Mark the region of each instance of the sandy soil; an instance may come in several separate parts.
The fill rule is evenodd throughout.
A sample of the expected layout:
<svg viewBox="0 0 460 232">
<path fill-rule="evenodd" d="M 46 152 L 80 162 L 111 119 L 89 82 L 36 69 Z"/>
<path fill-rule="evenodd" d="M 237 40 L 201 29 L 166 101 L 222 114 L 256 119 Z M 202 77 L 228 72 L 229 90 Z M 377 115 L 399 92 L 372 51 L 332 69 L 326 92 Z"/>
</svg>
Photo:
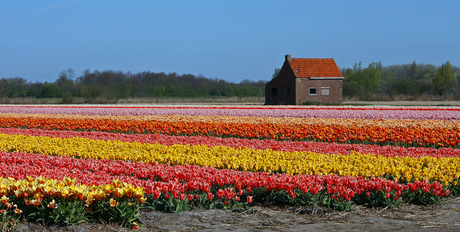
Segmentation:
<svg viewBox="0 0 460 232">
<path fill-rule="evenodd" d="M 138 231 L 460 231 L 460 197 L 452 197 L 445 200 L 445 204 L 439 205 L 424 206 L 405 204 L 395 209 L 377 208 L 372 209 L 361 206 L 355 206 L 355 210 L 350 212 L 336 211 L 330 209 L 315 207 L 286 208 L 256 206 L 257 212 L 252 214 L 236 211 L 212 210 L 189 211 L 175 214 L 151 211 L 142 211 L 142 220 L 145 224 Z M 23 222 L 17 227 L 17 231 L 130 231 L 117 225 L 103 224 L 85 224 L 63 227 L 45 227 L 39 224 Z"/>
</svg>

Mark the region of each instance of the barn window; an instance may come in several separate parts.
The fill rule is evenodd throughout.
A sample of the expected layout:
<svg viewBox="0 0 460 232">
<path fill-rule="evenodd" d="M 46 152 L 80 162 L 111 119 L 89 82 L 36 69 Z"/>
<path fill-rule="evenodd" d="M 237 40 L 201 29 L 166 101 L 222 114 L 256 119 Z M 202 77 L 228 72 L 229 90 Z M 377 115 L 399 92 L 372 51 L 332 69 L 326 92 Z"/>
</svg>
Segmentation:
<svg viewBox="0 0 460 232">
<path fill-rule="evenodd" d="M 316 95 L 317 93 L 317 87 L 310 87 L 309 90 L 309 94 L 312 95 Z"/>
<path fill-rule="evenodd" d="M 277 88 L 276 87 L 272 87 L 272 95 L 275 96 L 277 95 Z"/>
<path fill-rule="evenodd" d="M 329 96 L 330 94 L 330 87 L 321 87 L 321 95 L 324 96 Z"/>
<path fill-rule="evenodd" d="M 285 96 L 289 96 L 290 95 L 290 91 L 289 87 L 285 87 L 284 90 L 284 94 Z"/>
</svg>

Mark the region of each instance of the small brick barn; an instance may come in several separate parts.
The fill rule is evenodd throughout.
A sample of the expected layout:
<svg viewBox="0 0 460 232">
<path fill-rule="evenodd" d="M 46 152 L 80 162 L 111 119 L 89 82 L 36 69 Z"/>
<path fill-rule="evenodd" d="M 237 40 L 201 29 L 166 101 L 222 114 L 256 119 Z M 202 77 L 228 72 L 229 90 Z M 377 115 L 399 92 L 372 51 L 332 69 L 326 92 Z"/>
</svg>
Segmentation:
<svg viewBox="0 0 460 232">
<path fill-rule="evenodd" d="M 265 105 L 299 105 L 305 103 L 326 103 L 337 104 L 342 103 L 342 91 L 344 78 L 335 62 L 332 58 L 323 59 L 313 58 L 292 58 L 289 54 L 285 56 L 285 61 L 279 73 L 276 77 L 266 84 L 265 95 Z"/>
</svg>

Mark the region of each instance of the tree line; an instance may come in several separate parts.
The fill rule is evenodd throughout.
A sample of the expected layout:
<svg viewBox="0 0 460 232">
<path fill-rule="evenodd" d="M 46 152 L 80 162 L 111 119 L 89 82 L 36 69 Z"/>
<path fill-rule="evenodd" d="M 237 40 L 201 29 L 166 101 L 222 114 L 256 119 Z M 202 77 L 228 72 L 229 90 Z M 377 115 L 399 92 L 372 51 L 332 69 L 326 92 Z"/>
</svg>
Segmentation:
<svg viewBox="0 0 460 232">
<path fill-rule="evenodd" d="M 207 78 L 201 75 L 166 73 L 162 72 L 158 73 L 147 71 L 134 73 L 110 70 L 100 71 L 96 70 L 91 72 L 88 68 L 77 78 L 73 69 L 68 69 L 59 73 L 57 80 L 53 82 L 38 82 L 32 83 L 21 77 L 7 78 L 0 78 L 0 98 L 32 97 L 39 98 L 62 98 L 62 103 L 72 103 L 73 99 L 77 97 L 84 98 L 87 103 L 103 102 L 107 100 L 115 101 L 122 98 L 148 98 L 181 97 L 185 98 L 202 97 L 265 97 L 265 80 L 256 81 L 244 80 L 239 83 L 228 82 L 224 80 L 215 78 Z M 351 68 L 342 68 L 341 72 L 344 77 L 343 86 L 343 96 L 348 99 L 367 100 L 398 100 L 402 97 L 407 100 L 430 99 L 441 99 L 460 100 L 460 68 L 453 65 L 448 61 L 440 66 L 429 64 L 417 64 L 415 61 L 409 64 L 382 66 L 381 62 L 374 62 L 363 68 L 361 62 L 356 64 Z M 281 69 L 276 68 L 274 78 Z"/>
<path fill-rule="evenodd" d="M 402 98 L 408 100 L 416 100 L 420 99 L 427 100 L 437 99 L 441 100 L 460 100 L 460 68 L 453 65 L 448 61 L 440 66 L 436 66 L 431 64 L 417 64 L 415 61 L 410 64 L 382 66 L 381 62 L 374 62 L 370 64 L 365 68 L 362 67 L 362 63 L 356 63 L 353 68 L 345 68 L 341 69 L 342 75 L 345 77 L 343 83 L 343 96 L 360 100 L 397 100 Z"/>
<path fill-rule="evenodd" d="M 62 98 L 63 103 L 71 103 L 75 97 L 83 97 L 87 103 L 102 102 L 105 100 L 117 100 L 123 98 L 179 97 L 189 98 L 198 97 L 216 97 L 220 96 L 231 97 L 263 97 L 264 95 L 266 81 L 258 81 L 244 80 L 239 83 L 235 83 L 215 78 L 206 78 L 201 75 L 196 76 L 191 74 L 178 75 L 177 73 L 156 73 L 148 71 L 134 73 L 110 70 L 100 71 L 96 70 L 92 72 L 89 69 L 84 71 L 80 76 L 76 77 L 73 69 L 67 69 L 58 74 L 58 79 L 54 82 L 38 82 L 32 83 L 23 78 L 0 78 L 0 98 L 28 97 L 43 98 Z"/>
</svg>

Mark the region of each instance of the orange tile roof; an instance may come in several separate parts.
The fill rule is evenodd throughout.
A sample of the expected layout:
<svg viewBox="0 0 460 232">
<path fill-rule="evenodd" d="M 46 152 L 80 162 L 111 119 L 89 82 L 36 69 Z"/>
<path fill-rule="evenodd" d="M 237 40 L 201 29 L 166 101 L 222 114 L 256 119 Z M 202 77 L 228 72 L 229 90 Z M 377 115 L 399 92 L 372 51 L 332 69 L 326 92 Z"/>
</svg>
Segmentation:
<svg viewBox="0 0 460 232">
<path fill-rule="evenodd" d="M 335 59 L 329 58 L 322 59 L 316 58 L 290 58 L 289 63 L 296 76 L 301 78 L 314 77 L 343 77 L 339 69 L 334 60 Z"/>
</svg>

